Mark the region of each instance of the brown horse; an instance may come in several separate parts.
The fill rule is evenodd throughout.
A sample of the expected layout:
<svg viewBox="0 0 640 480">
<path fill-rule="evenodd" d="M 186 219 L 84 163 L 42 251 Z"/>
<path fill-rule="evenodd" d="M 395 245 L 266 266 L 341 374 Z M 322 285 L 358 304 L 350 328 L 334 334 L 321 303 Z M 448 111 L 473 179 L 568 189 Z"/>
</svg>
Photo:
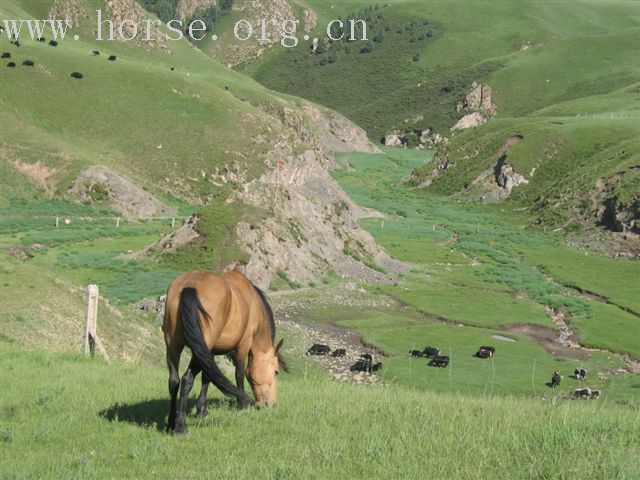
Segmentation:
<svg viewBox="0 0 640 480">
<path fill-rule="evenodd" d="M 274 348 L 275 326 L 272 311 L 264 293 L 256 287 L 239 271 L 233 270 L 220 276 L 200 271 L 182 274 L 170 285 L 167 294 L 163 327 L 167 352 L 167 361 L 170 373 L 169 386 L 171 401 L 167 430 L 178 433 L 184 433 L 187 401 L 195 376 L 203 371 L 203 387 L 197 406 L 199 416 L 206 416 L 206 393 L 208 382 L 214 383 L 223 393 L 235 397 L 240 408 L 247 408 L 252 402 L 244 390 L 245 360 L 249 359 L 246 374 L 254 394 L 257 407 L 270 406 L 276 403 L 277 395 L 276 377 L 280 369 L 288 371 L 286 364 L 279 353 L 282 341 Z M 236 367 L 236 387 L 232 384 L 216 365 L 214 355 L 233 353 Z M 178 372 L 180 356 L 186 344 L 192 350 L 192 359 L 180 383 Z M 177 395 L 180 386 L 180 402 L 177 406 Z"/>
</svg>

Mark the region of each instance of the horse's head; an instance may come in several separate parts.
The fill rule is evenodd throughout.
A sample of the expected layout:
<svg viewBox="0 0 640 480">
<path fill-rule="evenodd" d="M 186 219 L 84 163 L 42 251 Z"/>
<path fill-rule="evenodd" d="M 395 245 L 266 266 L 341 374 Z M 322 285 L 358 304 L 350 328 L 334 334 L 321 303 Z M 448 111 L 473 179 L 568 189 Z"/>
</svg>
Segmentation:
<svg viewBox="0 0 640 480">
<path fill-rule="evenodd" d="M 256 406 L 260 408 L 274 405 L 277 400 L 277 376 L 280 370 L 288 371 L 288 367 L 279 352 L 284 340 L 281 340 L 276 347 L 271 347 L 267 352 L 250 352 L 247 370 L 247 376 L 252 388 L 256 401 Z"/>
</svg>

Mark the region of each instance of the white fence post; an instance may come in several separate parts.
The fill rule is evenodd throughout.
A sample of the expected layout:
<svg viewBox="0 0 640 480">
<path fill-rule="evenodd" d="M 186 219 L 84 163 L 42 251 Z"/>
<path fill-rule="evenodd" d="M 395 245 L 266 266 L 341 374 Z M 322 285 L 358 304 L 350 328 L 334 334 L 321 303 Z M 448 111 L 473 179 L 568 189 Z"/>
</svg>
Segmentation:
<svg viewBox="0 0 640 480">
<path fill-rule="evenodd" d="M 82 350 L 85 355 L 89 354 L 94 358 L 96 346 L 100 353 L 109 364 L 109 358 L 97 334 L 97 320 L 99 296 L 99 290 L 97 285 L 92 284 L 87 286 L 86 291 L 85 301 L 84 324 L 82 342 Z"/>
</svg>

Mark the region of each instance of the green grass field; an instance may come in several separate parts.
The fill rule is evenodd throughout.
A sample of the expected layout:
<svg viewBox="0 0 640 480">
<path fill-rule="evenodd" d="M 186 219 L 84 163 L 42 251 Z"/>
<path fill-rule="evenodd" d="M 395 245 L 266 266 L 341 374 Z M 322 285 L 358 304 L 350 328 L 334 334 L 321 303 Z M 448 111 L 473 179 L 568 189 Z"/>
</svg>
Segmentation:
<svg viewBox="0 0 640 480">
<path fill-rule="evenodd" d="M 73 355 L 17 351 L 3 347 L 0 354 L 5 374 L 1 378 L 1 470 L 4 478 L 113 478 L 218 476 L 240 478 L 369 478 L 389 475 L 402 478 L 486 478 L 493 477 L 528 478 L 635 478 L 640 471 L 637 452 L 640 447 L 640 418 L 637 409 L 599 401 L 570 401 L 559 396 L 543 402 L 510 397 L 455 395 L 394 388 L 355 387 L 333 383 L 297 362 L 293 374 L 281 377 L 279 405 L 269 410 L 236 411 L 219 394 L 211 392 L 208 419 L 188 418 L 188 435 L 182 439 L 163 432 L 168 408 L 166 374 L 162 369 L 118 364 L 110 366 Z"/>
</svg>

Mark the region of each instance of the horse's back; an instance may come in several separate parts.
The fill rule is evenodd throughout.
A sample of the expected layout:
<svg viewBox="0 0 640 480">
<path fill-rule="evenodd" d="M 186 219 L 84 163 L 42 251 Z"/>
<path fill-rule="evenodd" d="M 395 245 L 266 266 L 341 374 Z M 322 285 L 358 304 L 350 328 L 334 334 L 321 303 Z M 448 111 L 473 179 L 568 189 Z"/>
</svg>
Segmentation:
<svg viewBox="0 0 640 480">
<path fill-rule="evenodd" d="M 179 309 L 181 294 L 185 288 L 194 288 L 200 302 L 211 318 L 207 319 L 200 315 L 201 328 L 205 341 L 210 349 L 220 351 L 228 351 L 233 349 L 243 336 L 247 327 L 250 310 L 255 303 L 256 294 L 250 281 L 242 273 L 235 271 L 229 272 L 219 276 L 203 271 L 196 271 L 182 274 L 168 287 L 163 328 L 168 348 L 172 345 L 180 350 L 184 345 L 182 326 L 179 321 Z"/>
</svg>

